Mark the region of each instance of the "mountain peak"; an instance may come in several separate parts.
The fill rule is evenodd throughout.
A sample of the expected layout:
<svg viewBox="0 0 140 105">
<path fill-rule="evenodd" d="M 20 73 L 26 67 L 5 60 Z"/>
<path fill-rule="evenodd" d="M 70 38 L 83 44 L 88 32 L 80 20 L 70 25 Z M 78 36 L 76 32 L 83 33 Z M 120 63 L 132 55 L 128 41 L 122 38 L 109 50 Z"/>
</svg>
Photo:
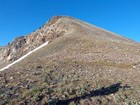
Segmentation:
<svg viewBox="0 0 140 105">
<path fill-rule="evenodd" d="M 21 36 L 17 38 L 6 46 L 4 47 L 0 47 L 0 72 L 1 70 L 0 79 L 0 93 L 5 94 L 0 96 L 0 100 L 2 104 L 7 104 L 12 102 L 18 104 L 40 104 L 44 105 L 49 104 L 59 104 L 63 105 L 72 104 L 80 104 L 84 105 L 88 104 L 103 105 L 109 105 L 124 104 L 124 100 L 126 104 L 132 104 L 140 102 L 139 84 L 140 76 L 140 45 L 137 43 L 121 36 L 98 27 L 71 17 L 63 16 L 55 16 L 40 28 L 33 32 L 25 36 Z M 9 95 L 9 90 L 10 92 L 10 98 Z"/>
<path fill-rule="evenodd" d="M 91 36 L 96 39 L 99 39 L 109 41 L 122 43 L 129 44 L 135 44 L 135 42 L 123 37 L 113 33 L 87 23 L 71 17 L 67 16 L 54 16 L 44 25 L 40 28 L 34 32 L 31 33 L 25 36 L 21 36 L 17 38 L 12 42 L 7 45 L 9 46 L 4 47 L 2 51 L 4 53 L 0 55 L 3 62 L 0 63 L 0 67 L 2 65 L 8 65 L 6 64 L 16 60 L 30 51 L 36 48 L 47 41 L 51 42 L 56 39 L 62 36 L 76 35 Z"/>
</svg>

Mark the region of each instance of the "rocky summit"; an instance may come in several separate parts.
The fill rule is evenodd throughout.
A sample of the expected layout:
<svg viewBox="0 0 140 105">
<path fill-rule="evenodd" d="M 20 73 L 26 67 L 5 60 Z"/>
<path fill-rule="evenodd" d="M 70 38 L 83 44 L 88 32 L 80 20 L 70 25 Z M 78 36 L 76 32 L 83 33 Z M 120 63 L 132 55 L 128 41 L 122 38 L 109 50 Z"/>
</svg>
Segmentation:
<svg viewBox="0 0 140 105">
<path fill-rule="evenodd" d="M 40 28 L 30 34 L 16 38 L 14 41 L 5 46 L 0 47 L 0 105 L 67 105 L 140 105 L 140 43 L 131 40 L 123 37 L 114 33 L 95 26 L 90 24 L 71 17 L 63 16 L 55 16 Z M 7 67 L 6 70 L 2 68 Z M 48 43 L 45 45 L 46 41 Z M 26 55 L 26 57 L 22 57 Z M 11 66 L 7 66 L 11 64 Z"/>
</svg>

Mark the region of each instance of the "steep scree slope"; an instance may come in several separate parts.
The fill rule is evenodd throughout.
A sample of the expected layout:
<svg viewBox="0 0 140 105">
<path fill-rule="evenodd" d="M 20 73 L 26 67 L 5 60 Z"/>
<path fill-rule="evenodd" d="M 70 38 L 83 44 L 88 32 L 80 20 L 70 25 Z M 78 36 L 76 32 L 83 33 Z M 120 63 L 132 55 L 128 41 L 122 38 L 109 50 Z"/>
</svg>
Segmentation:
<svg viewBox="0 0 140 105">
<path fill-rule="evenodd" d="M 12 62 L 31 50 L 48 41 L 50 41 L 48 45 L 38 50 L 21 61 L 8 69 L 0 73 L 0 102 L 3 104 L 11 103 L 14 104 L 39 104 L 46 105 L 44 104 L 52 105 L 50 104 L 65 105 L 78 105 L 76 104 L 85 105 L 125 105 L 140 104 L 140 44 L 120 36 L 97 27 L 70 17 L 63 17 L 59 16 L 53 18 L 46 24 L 36 31 L 26 36 L 17 38 L 17 42 L 16 40 L 7 46 L 0 49 L 2 56 L 4 51 L 10 51 L 5 57 L 5 62 Z M 17 46 L 14 53 L 12 46 Z M 1 57 L 1 62 L 4 62 Z M 17 56 L 13 57 L 15 53 Z"/>
</svg>

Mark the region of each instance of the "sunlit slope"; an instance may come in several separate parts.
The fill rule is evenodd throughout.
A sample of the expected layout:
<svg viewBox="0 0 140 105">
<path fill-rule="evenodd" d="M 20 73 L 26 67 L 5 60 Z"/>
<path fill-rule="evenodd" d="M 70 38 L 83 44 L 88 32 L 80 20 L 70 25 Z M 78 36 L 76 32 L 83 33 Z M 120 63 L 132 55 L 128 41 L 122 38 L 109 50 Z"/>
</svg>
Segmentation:
<svg viewBox="0 0 140 105">
<path fill-rule="evenodd" d="M 55 29 L 63 30 L 64 31 L 60 34 L 55 33 L 51 34 L 47 34 L 49 43 L 45 46 L 34 52 L 22 60 L 1 73 L 2 77 L 6 76 L 4 80 L 4 78 L 0 80 L 1 87 L 0 92 L 0 100 L 3 104 L 11 102 L 21 104 L 40 104 L 44 105 L 46 104 L 69 105 L 78 105 L 76 104 L 85 105 L 116 105 L 139 104 L 140 100 L 140 75 L 140 44 L 128 39 L 96 27 L 72 18 L 68 17 L 60 17 L 49 22 L 48 26 L 53 25 L 52 27 L 58 27 Z M 10 99 L 8 96 L 10 91 Z"/>
</svg>

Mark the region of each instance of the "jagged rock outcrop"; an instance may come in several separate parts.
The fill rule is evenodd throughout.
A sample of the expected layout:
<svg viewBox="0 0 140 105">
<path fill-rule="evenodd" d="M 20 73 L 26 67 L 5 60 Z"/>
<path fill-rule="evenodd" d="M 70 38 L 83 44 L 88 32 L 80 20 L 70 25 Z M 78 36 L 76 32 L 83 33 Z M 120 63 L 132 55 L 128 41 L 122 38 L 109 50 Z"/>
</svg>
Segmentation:
<svg viewBox="0 0 140 105">
<path fill-rule="evenodd" d="M 4 65 L 4 66 L 16 60 L 30 51 L 34 49 L 39 46 L 45 42 L 49 40 L 50 41 L 60 36 L 61 36 L 67 31 L 64 25 L 64 24 L 57 23 L 57 22 L 61 17 L 62 16 L 57 16 L 55 17 L 54 17 L 44 25 L 40 28 L 34 32 L 31 32 L 33 33 L 26 35 L 28 36 L 21 36 L 15 39 L 14 40 L 14 41 L 10 43 L 5 47 L 0 49 L 0 58 L 1 64 L 0 66 L 3 67 L 2 65 Z"/>
</svg>

